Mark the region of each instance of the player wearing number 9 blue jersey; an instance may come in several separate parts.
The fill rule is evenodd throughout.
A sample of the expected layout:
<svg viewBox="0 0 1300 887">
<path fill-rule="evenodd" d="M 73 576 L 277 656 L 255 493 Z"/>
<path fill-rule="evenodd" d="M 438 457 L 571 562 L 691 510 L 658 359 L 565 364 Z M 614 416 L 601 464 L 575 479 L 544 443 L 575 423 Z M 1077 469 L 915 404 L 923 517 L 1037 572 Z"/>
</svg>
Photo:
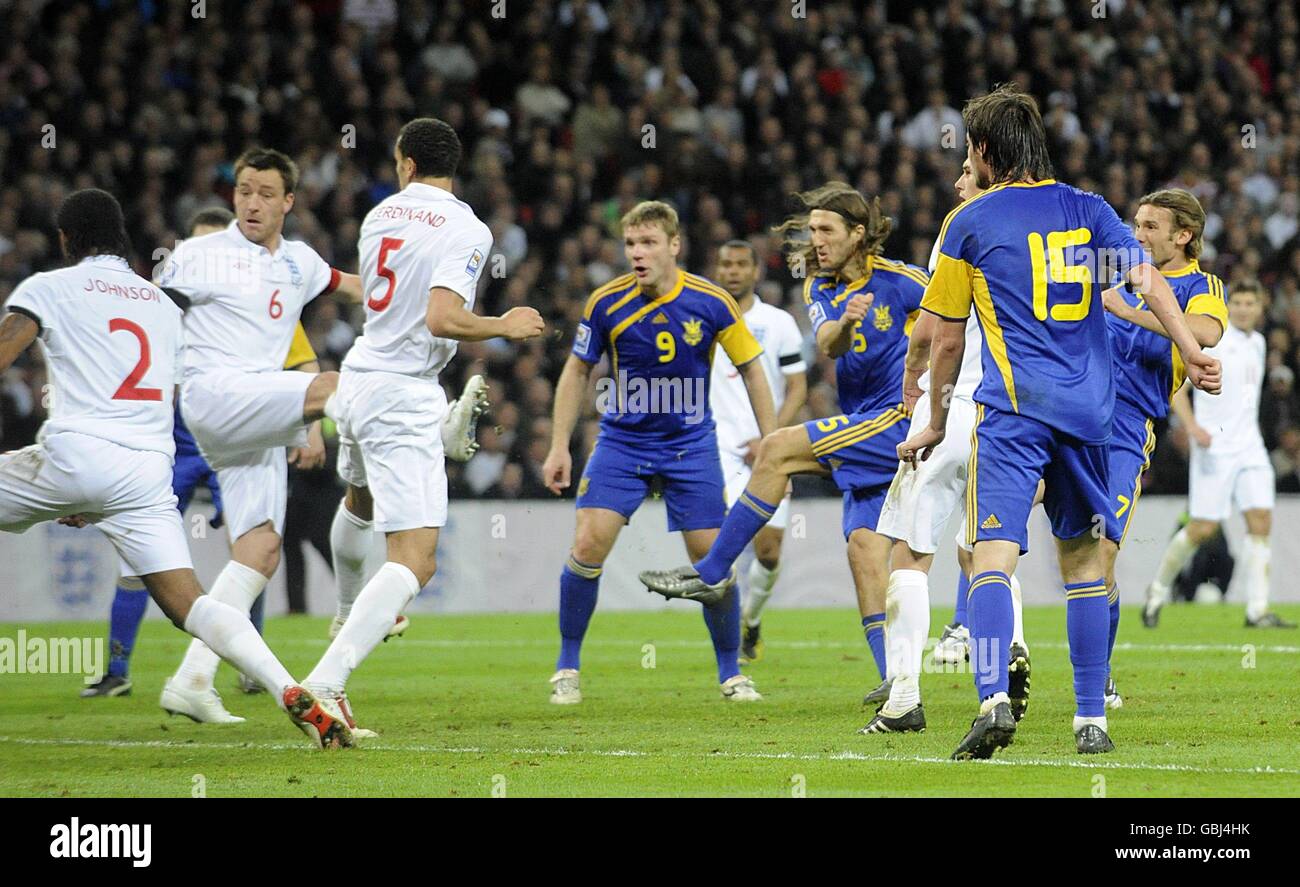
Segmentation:
<svg viewBox="0 0 1300 887">
<path fill-rule="evenodd" d="M 899 456 L 912 461 L 942 440 L 947 414 L 943 387 L 955 381 L 965 343 L 964 324 L 974 309 L 984 335 L 984 378 L 974 394 L 978 415 L 968 473 L 967 533 L 974 546 L 969 612 L 980 713 L 953 758 L 986 758 L 1012 741 L 1016 727 L 1008 703 L 1006 650 L 1012 631 L 1010 576 L 1018 555 L 1027 550 L 1027 519 L 1039 478 L 1045 482 L 1044 504 L 1057 540 L 1067 599 L 1067 626 L 1075 675 L 1077 749 L 1085 754 L 1112 750 L 1104 714 L 1108 627 L 1107 599 L 1098 539 L 1109 509 L 1106 443 L 1110 435 L 1114 388 L 1101 292 L 1106 268 L 1111 266 L 1145 293 L 1154 313 L 1179 347 L 1193 384 L 1217 391 L 1218 363 L 1202 354 L 1167 283 L 1127 227 L 1100 197 L 1054 181 L 1041 117 L 1033 99 L 1009 86 L 969 102 L 964 111 L 970 164 L 984 193 L 958 206 L 943 223 L 937 265 L 921 307 L 942 318 L 932 354 L 932 422 L 899 447 Z"/>
<path fill-rule="evenodd" d="M 681 531 L 688 551 L 701 556 L 715 540 L 725 512 L 724 481 L 707 391 L 714 351 L 720 346 L 741 373 L 761 434 L 776 426 L 772 394 L 760 360 L 762 349 L 749 330 L 732 295 L 711 281 L 680 269 L 675 261 L 681 246 L 677 212 L 665 202 L 649 201 L 637 205 L 622 218 L 625 255 L 632 271 L 595 290 L 586 303 L 555 396 L 552 445 L 543 470 L 549 488 L 557 494 L 569 486 L 572 462 L 569 445 L 592 367 L 607 357 L 610 376 L 597 382 L 596 406 L 601 415 L 600 434 L 577 487 L 577 525 L 573 545 L 560 579 L 560 652 L 552 679 L 552 704 L 580 703 L 579 674 L 581 645 L 595 606 L 603 564 L 624 525 L 654 487 L 661 486 L 667 506 L 669 531 Z M 723 698 L 737 702 L 760 699 L 750 680 L 739 672 L 740 600 L 732 582 L 713 595 L 698 596 L 713 644 Z"/>
</svg>

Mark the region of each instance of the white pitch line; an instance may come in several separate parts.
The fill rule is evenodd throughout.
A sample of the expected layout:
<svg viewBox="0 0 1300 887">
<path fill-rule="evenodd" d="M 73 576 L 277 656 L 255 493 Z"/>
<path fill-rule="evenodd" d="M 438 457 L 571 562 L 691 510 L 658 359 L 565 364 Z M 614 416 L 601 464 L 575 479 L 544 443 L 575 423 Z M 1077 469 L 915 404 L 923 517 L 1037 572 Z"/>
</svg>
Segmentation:
<svg viewBox="0 0 1300 887">
<path fill-rule="evenodd" d="M 364 744 L 362 752 L 400 752 L 429 754 L 602 757 L 704 758 L 747 760 L 892 763 L 912 763 L 954 766 L 967 764 L 940 757 L 890 754 L 869 754 L 851 751 L 830 753 L 700 752 L 695 754 L 624 749 L 514 748 L 502 749 L 445 746 Z M 1123 770 L 1212 774 L 1263 775 L 1300 775 L 1300 769 L 1267 766 L 1251 768 L 1220 768 L 1189 765 L 1111 762 L 1087 762 L 1070 759 L 1023 759 L 1002 758 L 968 763 L 989 766 L 1020 767 L 1065 767 L 1090 770 Z M 310 748 L 303 744 L 234 742 L 204 743 L 163 740 L 99 740 L 60 738 L 32 738 L 0 736 L 0 743 L 34 746 L 83 746 L 131 749 L 304 751 Z"/>
<path fill-rule="evenodd" d="M 499 639 L 408 638 L 404 636 L 394 643 L 443 648 L 556 647 L 556 641 L 548 639 Z M 1227 652 L 1242 654 L 1244 645 L 1224 644 L 1150 644 L 1116 643 L 1116 651 L 1150 652 Z M 701 640 L 675 640 L 654 641 L 644 637 L 633 639 L 619 639 L 597 638 L 584 641 L 584 646 L 617 647 L 637 646 L 647 643 L 662 647 L 709 648 L 712 643 Z M 795 641 L 780 641 L 779 648 L 800 649 L 865 649 L 863 642 L 815 641 Z M 330 642 L 325 638 L 288 638 L 273 640 L 276 646 L 298 645 L 324 647 Z M 1300 654 L 1300 646 L 1281 646 L 1251 645 L 1256 653 Z M 1067 642 L 1032 642 L 1032 648 L 1068 650 Z"/>
</svg>

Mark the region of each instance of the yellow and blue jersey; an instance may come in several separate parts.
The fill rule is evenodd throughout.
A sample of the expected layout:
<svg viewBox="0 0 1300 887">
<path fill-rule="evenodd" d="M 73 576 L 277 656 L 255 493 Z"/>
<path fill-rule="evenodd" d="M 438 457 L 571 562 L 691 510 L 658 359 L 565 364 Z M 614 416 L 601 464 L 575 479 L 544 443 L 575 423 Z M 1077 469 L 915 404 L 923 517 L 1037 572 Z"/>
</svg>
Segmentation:
<svg viewBox="0 0 1300 887">
<path fill-rule="evenodd" d="M 966 319 L 974 306 L 983 334 L 984 376 L 973 397 L 993 409 L 1032 418 L 1085 444 L 1102 444 L 1109 438 L 1114 397 L 1111 357 L 1101 294 L 1111 270 L 1121 275 L 1150 259 L 1127 226 L 1101 197 L 1049 179 L 1040 182 L 998 184 L 955 208 L 942 225 L 937 263 L 921 307 L 948 320 Z"/>
<path fill-rule="evenodd" d="M 836 360 L 836 379 L 841 411 L 850 414 L 884 409 L 897 405 L 911 325 L 920 306 L 928 280 L 928 274 L 919 267 L 877 256 L 869 256 L 864 276 L 854 281 L 845 281 L 831 273 L 819 273 L 805 281 L 804 298 L 814 335 L 824 323 L 839 320 L 852 296 L 870 292 L 875 297 L 866 317 L 855 325 L 849 349 Z"/>
<path fill-rule="evenodd" d="M 681 443 L 714 433 L 714 425 L 709 406 L 708 390 L 713 350 L 720 345 L 738 368 L 759 356 L 763 350 L 745 324 L 737 303 L 724 289 L 702 277 L 679 270 L 676 284 L 657 297 L 644 296 L 633 274 L 626 274 L 595 290 L 587 301 L 575 335 L 572 353 L 591 365 L 607 354 L 613 391 L 597 389 L 603 436 L 638 444 Z"/>
<path fill-rule="evenodd" d="M 1167 417 L 1171 397 L 1185 380 L 1185 371 L 1180 352 L 1169 338 L 1107 313 L 1115 378 L 1116 398 L 1126 400 L 1152 420 Z M 1214 317 L 1226 330 L 1227 318 L 1225 286 L 1219 278 L 1200 269 L 1198 262 L 1194 260 L 1182 270 L 1163 273 L 1185 314 L 1200 314 Z M 1141 309 L 1146 308 L 1144 296 L 1121 288 L 1120 293 L 1131 306 Z"/>
</svg>

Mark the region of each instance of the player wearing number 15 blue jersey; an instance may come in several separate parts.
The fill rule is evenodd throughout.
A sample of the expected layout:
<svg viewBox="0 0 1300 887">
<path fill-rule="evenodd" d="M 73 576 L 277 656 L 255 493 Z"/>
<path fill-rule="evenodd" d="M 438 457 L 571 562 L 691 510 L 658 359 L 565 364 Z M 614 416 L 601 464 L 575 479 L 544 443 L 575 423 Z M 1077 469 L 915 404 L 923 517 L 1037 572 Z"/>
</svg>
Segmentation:
<svg viewBox="0 0 1300 887">
<path fill-rule="evenodd" d="M 931 423 L 899 447 L 899 456 L 913 462 L 942 440 L 948 412 L 944 387 L 955 382 L 964 348 L 966 319 L 974 309 L 982 329 L 984 378 L 976 390 L 977 418 L 968 473 L 967 533 L 974 546 L 969 612 L 980 714 L 952 757 L 986 758 L 1012 741 L 1016 729 L 1009 705 L 1006 651 L 1012 632 L 1012 604 L 1009 577 L 1027 545 L 1027 518 L 1040 477 L 1045 483 L 1044 505 L 1056 537 L 1067 599 L 1067 623 L 1077 705 L 1074 729 L 1078 751 L 1092 753 L 1112 750 L 1104 714 L 1108 628 L 1107 597 L 1095 528 L 1104 523 L 1109 506 L 1107 454 L 1114 395 L 1110 352 L 1101 295 L 1106 267 L 1112 267 L 1147 294 L 1149 304 L 1180 350 L 1193 383 L 1217 391 L 1218 362 L 1202 354 L 1167 283 L 1117 214 L 1100 197 L 1054 181 L 1042 119 L 1033 99 L 1009 86 L 968 103 L 963 113 L 968 139 L 968 158 L 983 193 L 958 206 L 943 223 L 937 265 L 921 306 L 942 319 L 932 348 Z"/>
</svg>

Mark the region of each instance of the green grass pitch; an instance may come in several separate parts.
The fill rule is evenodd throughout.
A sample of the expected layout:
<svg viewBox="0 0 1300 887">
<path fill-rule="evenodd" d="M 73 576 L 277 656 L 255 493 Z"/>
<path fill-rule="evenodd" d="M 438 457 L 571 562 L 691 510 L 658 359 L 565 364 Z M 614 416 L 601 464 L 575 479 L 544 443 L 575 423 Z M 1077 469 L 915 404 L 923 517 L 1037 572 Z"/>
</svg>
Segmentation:
<svg viewBox="0 0 1300 887">
<path fill-rule="evenodd" d="M 1024 613 L 1034 665 L 1030 708 L 1013 745 L 990 762 L 948 762 L 974 713 L 969 675 L 928 673 L 923 680 L 928 732 L 898 736 L 855 735 L 868 718 L 859 698 L 878 681 L 852 610 L 770 611 L 765 621 L 766 656 L 747 669 L 767 699 L 755 705 L 727 704 L 719 696 L 705 627 L 693 604 L 658 613 L 596 612 L 584 652 L 583 704 L 560 708 L 546 703 L 557 640 L 554 615 L 416 616 L 406 636 L 380 646 L 352 678 L 350 696 L 361 722 L 382 734 L 363 749 L 325 754 L 313 750 L 266 696 L 244 697 L 224 664 L 217 683 L 230 710 L 249 718 L 242 726 L 202 726 L 163 714 L 156 704 L 162 681 L 183 654 L 188 638 L 164 622 L 146 622 L 133 664 L 134 694 L 128 698 L 80 700 L 80 676 L 0 674 L 0 795 L 9 796 L 311 796 L 743 795 L 748 796 L 1300 796 L 1300 639 L 1295 632 L 1244 629 L 1241 607 L 1169 607 L 1158 630 L 1142 629 L 1136 608 L 1125 609 L 1114 669 L 1126 705 L 1109 716 L 1117 752 L 1094 758 L 1075 755 L 1070 729 L 1073 703 L 1063 607 L 1030 608 Z M 270 619 L 266 636 L 292 672 L 305 675 L 325 647 L 325 618 Z M 100 622 L 26 626 L 29 636 L 103 635 Z M 932 623 L 936 634 L 951 611 L 936 608 Z M 0 636 L 15 637 L 19 626 L 0 624 Z"/>
</svg>

